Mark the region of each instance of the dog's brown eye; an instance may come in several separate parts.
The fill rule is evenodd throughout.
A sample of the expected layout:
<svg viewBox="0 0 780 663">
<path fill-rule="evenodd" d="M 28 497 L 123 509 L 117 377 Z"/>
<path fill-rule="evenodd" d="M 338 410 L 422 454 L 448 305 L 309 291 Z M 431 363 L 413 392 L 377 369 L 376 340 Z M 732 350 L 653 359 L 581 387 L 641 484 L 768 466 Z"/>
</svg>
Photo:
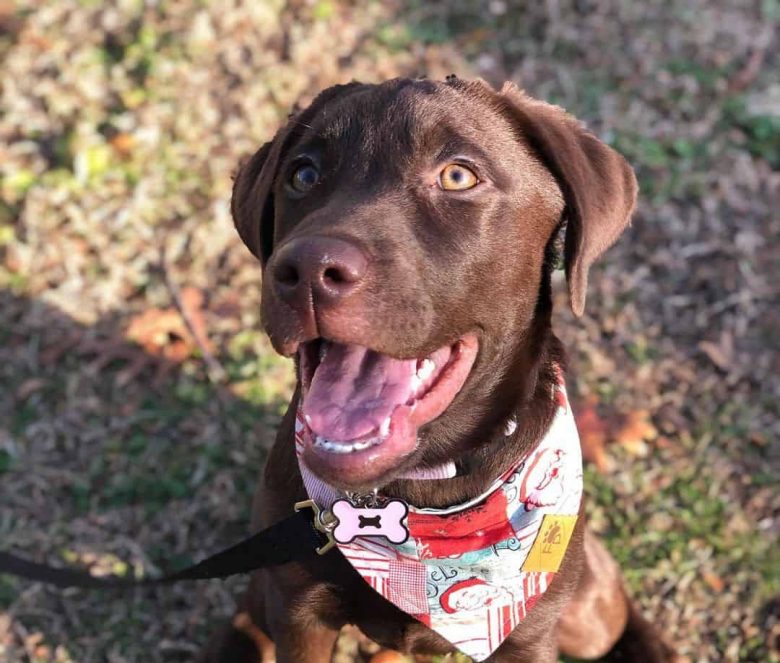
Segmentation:
<svg viewBox="0 0 780 663">
<path fill-rule="evenodd" d="M 479 183 L 479 179 L 473 171 L 463 165 L 457 164 L 450 164 L 443 169 L 439 175 L 438 182 L 441 189 L 448 190 L 466 190 L 472 188 Z"/>
<path fill-rule="evenodd" d="M 291 185 L 296 191 L 304 193 L 310 191 L 319 181 L 320 175 L 316 168 L 310 164 L 305 164 L 296 169 L 291 179 Z"/>
</svg>

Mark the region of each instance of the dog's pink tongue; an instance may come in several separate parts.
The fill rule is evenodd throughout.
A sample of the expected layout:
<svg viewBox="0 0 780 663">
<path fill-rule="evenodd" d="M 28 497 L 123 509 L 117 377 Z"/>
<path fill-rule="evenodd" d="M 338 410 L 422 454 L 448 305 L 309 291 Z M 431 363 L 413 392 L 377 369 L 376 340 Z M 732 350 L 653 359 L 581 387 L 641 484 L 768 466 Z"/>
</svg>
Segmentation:
<svg viewBox="0 0 780 663">
<path fill-rule="evenodd" d="M 326 353 L 316 370 L 303 403 L 303 412 L 313 432 L 329 440 L 346 441 L 377 434 L 380 427 L 399 405 L 406 403 L 414 394 L 413 377 L 416 372 L 416 360 L 397 360 L 356 345 L 328 343 Z"/>
</svg>

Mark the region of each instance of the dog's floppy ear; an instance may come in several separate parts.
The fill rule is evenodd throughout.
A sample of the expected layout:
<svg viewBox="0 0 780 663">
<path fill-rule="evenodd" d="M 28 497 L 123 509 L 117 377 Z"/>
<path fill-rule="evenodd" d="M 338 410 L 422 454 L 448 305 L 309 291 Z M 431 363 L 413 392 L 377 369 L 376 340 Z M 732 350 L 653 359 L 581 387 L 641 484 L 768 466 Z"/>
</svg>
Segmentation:
<svg viewBox="0 0 780 663">
<path fill-rule="evenodd" d="M 558 107 L 529 98 L 513 84 L 506 83 L 500 93 L 523 137 L 557 180 L 565 201 L 564 218 L 567 224 L 564 246 L 564 260 L 572 308 L 576 316 L 582 315 L 585 303 L 589 268 L 596 259 L 614 243 L 628 224 L 635 205 L 638 188 L 634 172 L 623 157 L 581 126 L 577 120 Z"/>
<path fill-rule="evenodd" d="M 242 240 L 256 257 L 264 264 L 271 253 L 273 241 L 273 221 L 274 211 L 272 185 L 278 162 L 280 149 L 273 150 L 274 142 L 279 148 L 281 129 L 275 139 L 264 144 L 247 162 L 240 166 L 239 171 L 235 178 L 231 202 L 231 211 L 236 228 Z M 273 160 L 269 162 L 272 149 L 275 153 Z M 259 178 L 264 175 L 262 184 Z"/>
<path fill-rule="evenodd" d="M 321 110 L 324 105 L 338 96 L 348 94 L 363 85 L 357 82 L 333 86 L 320 93 L 304 111 L 291 115 L 286 125 L 279 130 L 272 141 L 265 144 L 244 164 L 240 168 L 235 178 L 231 202 L 231 211 L 236 228 L 242 240 L 264 266 L 273 251 L 274 237 L 274 218 L 275 214 L 273 189 L 279 166 L 288 150 L 298 136 L 300 137 L 312 118 Z"/>
</svg>

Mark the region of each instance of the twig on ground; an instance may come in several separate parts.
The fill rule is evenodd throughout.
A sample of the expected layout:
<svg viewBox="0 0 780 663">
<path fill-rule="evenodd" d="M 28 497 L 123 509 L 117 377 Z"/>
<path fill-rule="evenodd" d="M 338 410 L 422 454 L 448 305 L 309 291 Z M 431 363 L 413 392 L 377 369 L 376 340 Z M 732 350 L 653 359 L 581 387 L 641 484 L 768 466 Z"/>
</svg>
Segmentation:
<svg viewBox="0 0 780 663">
<path fill-rule="evenodd" d="M 207 347 L 200 333 L 183 303 L 180 288 L 171 275 L 165 253 L 164 244 L 160 251 L 160 269 L 174 305 L 188 330 L 198 347 L 203 357 L 209 379 L 213 384 L 223 384 L 226 380 L 227 375 L 225 369 Z"/>
</svg>

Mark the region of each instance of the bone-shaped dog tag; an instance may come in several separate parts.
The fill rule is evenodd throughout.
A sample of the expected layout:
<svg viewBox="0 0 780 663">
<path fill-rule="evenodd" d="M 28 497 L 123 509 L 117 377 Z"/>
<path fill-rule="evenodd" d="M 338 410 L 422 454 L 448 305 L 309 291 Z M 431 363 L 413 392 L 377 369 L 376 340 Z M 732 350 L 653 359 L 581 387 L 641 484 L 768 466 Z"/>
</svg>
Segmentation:
<svg viewBox="0 0 780 663">
<path fill-rule="evenodd" d="M 390 500 L 384 506 L 372 508 L 355 506 L 345 499 L 339 499 L 332 505 L 331 510 L 338 520 L 338 524 L 332 532 L 334 539 L 339 543 L 345 544 L 351 542 L 358 537 L 383 537 L 392 543 L 399 544 L 403 543 L 409 538 L 409 533 L 404 521 L 408 513 L 408 506 L 402 500 Z"/>
</svg>

